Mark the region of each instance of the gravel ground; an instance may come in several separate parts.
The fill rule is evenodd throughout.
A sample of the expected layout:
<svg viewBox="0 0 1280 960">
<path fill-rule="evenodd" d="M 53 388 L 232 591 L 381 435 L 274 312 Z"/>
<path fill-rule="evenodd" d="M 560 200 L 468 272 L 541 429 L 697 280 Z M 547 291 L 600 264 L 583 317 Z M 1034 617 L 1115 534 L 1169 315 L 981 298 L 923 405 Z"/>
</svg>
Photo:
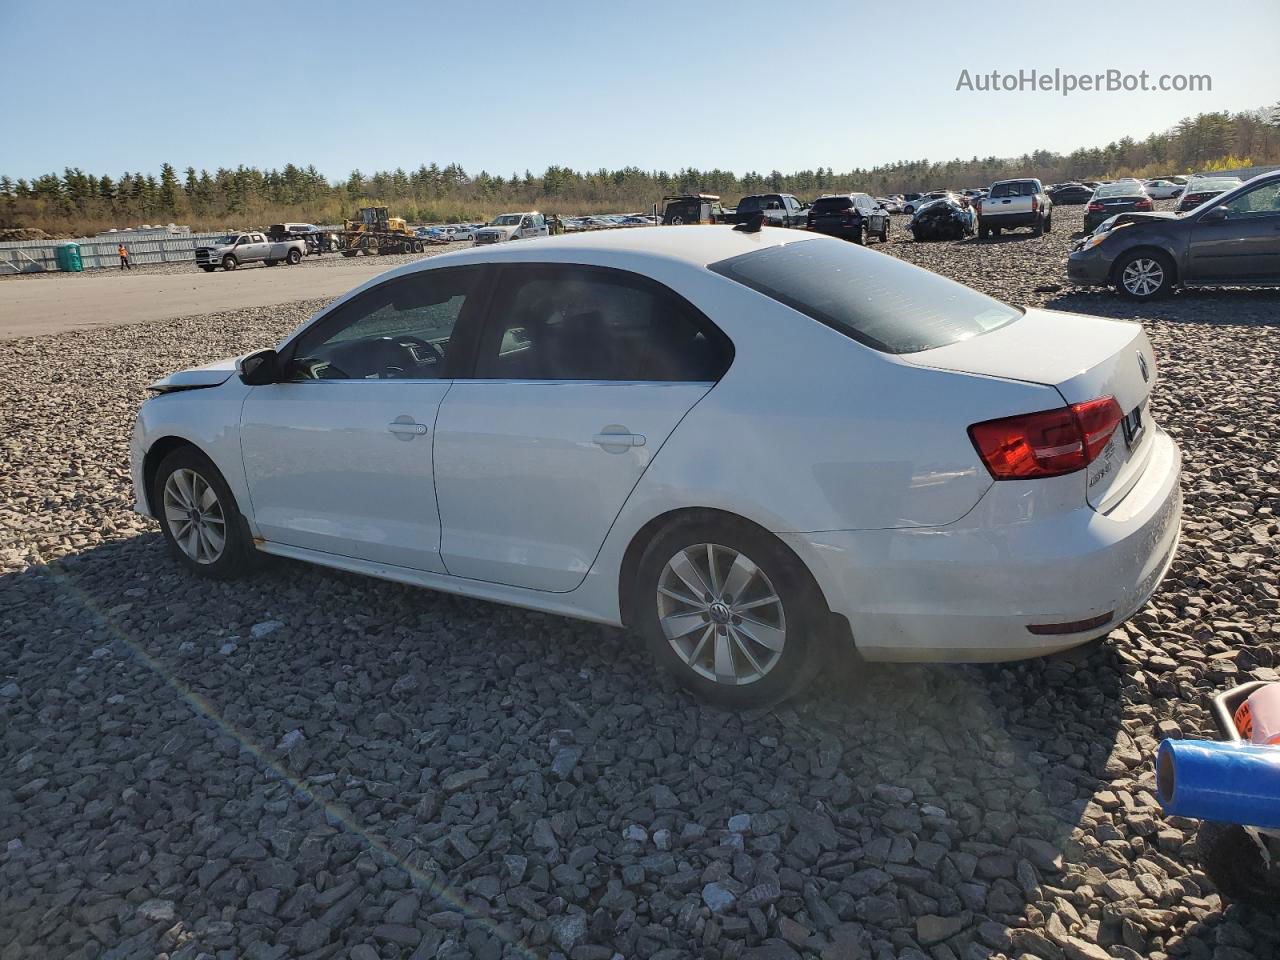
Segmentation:
<svg viewBox="0 0 1280 960">
<path fill-rule="evenodd" d="M 319 303 L 10 342 L 0 358 L 0 782 L 0 958 L 551 957 L 590 958 L 976 958 L 1241 960 L 1280 952 L 1278 918 L 1221 902 L 1194 860 L 1194 823 L 1159 814 L 1150 763 L 1159 736 L 1212 737 L 1206 697 L 1247 678 L 1280 679 L 1280 387 L 1280 296 L 1236 291 L 1185 294 L 1142 308 L 1105 294 L 1033 290 L 1063 281 L 1062 259 L 1079 208 L 1060 208 L 1052 235 L 884 248 L 1012 300 L 1142 320 L 1161 358 L 1154 413 L 1184 447 L 1186 519 L 1179 559 L 1151 604 L 1105 642 L 1062 657 L 986 667 L 840 667 L 806 698 L 778 710 L 735 715 L 701 707 L 653 672 L 638 643 L 626 633 L 285 562 L 269 562 L 257 579 L 223 585 L 193 581 L 168 560 L 155 526 L 129 513 L 126 443 L 143 384 L 167 371 L 272 342 Z"/>
<path fill-rule="evenodd" d="M 177 262 L 135 264 L 131 271 L 123 271 L 116 267 L 87 270 L 79 273 L 66 273 L 58 271 L 38 272 L 19 274 L 0 274 L 0 281 L 30 280 L 39 279 L 69 280 L 87 277 L 118 276 L 128 276 L 132 274 L 147 274 L 166 275 L 195 273 L 200 270 L 191 259 Z M 386 265 L 386 269 L 406 263 L 455 250 L 469 248 L 474 244 L 458 242 L 452 244 L 428 247 L 423 254 L 391 254 L 379 256 L 378 262 Z M 308 256 L 295 266 L 284 264 L 277 265 L 282 269 L 294 269 L 298 266 L 312 268 L 321 268 L 354 261 L 337 254 L 325 254 L 318 256 Z M 242 265 L 239 270 L 267 269 L 261 262 Z"/>
</svg>

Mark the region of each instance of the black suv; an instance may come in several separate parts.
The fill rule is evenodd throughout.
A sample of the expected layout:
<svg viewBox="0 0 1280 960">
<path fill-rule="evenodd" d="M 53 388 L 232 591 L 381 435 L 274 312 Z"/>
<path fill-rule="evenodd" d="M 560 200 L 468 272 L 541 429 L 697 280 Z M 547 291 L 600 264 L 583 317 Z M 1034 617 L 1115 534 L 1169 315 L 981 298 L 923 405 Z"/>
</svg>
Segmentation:
<svg viewBox="0 0 1280 960">
<path fill-rule="evenodd" d="M 1068 277 L 1077 284 L 1107 285 L 1134 299 L 1147 300 L 1165 295 L 1176 286 L 1280 286 L 1280 171 L 1261 175 L 1183 214 L 1124 212 L 1102 223 L 1094 233 L 1081 240 L 1067 259 Z"/>
<path fill-rule="evenodd" d="M 890 218 L 889 213 L 866 193 L 851 193 L 849 194 L 823 196 L 813 202 L 808 211 L 807 226 L 809 230 L 865 244 L 873 237 L 883 242 L 888 241 Z"/>
<path fill-rule="evenodd" d="M 724 222 L 725 216 L 718 195 L 698 194 L 668 196 L 663 198 L 664 208 L 662 223 L 667 225 L 712 224 Z"/>
</svg>

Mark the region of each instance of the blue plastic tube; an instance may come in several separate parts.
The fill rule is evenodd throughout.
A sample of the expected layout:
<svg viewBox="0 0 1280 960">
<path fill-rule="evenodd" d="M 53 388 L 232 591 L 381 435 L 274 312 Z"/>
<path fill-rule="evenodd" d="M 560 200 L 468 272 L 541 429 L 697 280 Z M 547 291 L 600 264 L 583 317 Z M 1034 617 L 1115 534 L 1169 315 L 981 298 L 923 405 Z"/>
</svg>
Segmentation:
<svg viewBox="0 0 1280 960">
<path fill-rule="evenodd" d="M 1165 739 L 1159 747 L 1156 764 L 1158 798 L 1166 814 L 1264 828 L 1280 828 L 1280 747 L 1225 741 L 1194 741 Z"/>
</svg>

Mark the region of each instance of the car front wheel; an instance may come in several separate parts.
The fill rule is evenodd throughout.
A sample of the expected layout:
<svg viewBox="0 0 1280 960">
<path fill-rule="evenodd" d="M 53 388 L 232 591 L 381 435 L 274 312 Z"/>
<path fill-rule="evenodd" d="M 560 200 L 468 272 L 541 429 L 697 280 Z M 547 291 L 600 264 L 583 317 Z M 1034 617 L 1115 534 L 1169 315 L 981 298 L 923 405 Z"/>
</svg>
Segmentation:
<svg viewBox="0 0 1280 960">
<path fill-rule="evenodd" d="M 796 693 L 809 683 L 820 668 L 827 608 L 816 585 L 797 557 L 771 535 L 748 524 L 726 520 L 686 520 L 667 529 L 651 543 L 640 561 L 633 609 L 655 661 L 685 687 L 712 704 L 734 708 L 768 706 Z"/>
<path fill-rule="evenodd" d="M 1115 267 L 1115 278 L 1117 287 L 1122 294 L 1135 300 L 1151 300 L 1167 295 L 1172 288 L 1174 282 L 1172 265 L 1168 258 L 1162 254 L 1150 251 L 1138 251 L 1124 257 Z"/>
<path fill-rule="evenodd" d="M 185 567 L 198 575 L 215 579 L 229 579 L 244 574 L 251 566 L 253 549 L 233 494 L 212 461 L 193 447 L 181 447 L 166 456 L 157 470 L 151 494 L 151 501 L 172 554 Z"/>
</svg>

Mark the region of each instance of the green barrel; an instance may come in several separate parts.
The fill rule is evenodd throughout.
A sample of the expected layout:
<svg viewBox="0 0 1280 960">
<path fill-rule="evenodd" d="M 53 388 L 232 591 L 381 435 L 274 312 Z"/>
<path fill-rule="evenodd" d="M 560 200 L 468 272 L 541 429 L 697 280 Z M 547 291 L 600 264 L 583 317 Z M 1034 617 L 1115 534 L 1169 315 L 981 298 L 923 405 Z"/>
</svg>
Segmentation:
<svg viewBox="0 0 1280 960">
<path fill-rule="evenodd" d="M 82 272 L 84 268 L 80 246 L 75 243 L 66 243 L 56 248 L 56 260 L 60 270 L 71 272 Z"/>
</svg>

